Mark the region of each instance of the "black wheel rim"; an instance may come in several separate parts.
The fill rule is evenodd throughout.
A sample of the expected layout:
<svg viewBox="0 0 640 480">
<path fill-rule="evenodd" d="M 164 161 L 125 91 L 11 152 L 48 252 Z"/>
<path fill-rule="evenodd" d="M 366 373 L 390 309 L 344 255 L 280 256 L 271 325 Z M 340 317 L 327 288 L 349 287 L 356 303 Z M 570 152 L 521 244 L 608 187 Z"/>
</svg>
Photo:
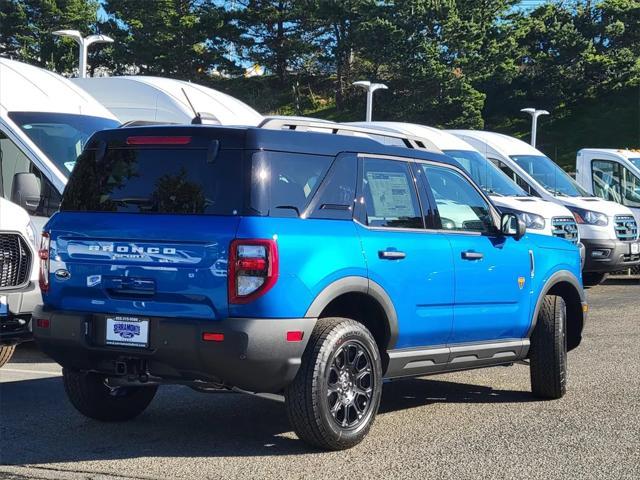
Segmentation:
<svg viewBox="0 0 640 480">
<path fill-rule="evenodd" d="M 361 425 L 368 417 L 372 407 L 372 402 L 375 385 L 372 357 L 366 347 L 358 341 L 352 340 L 346 342 L 337 349 L 332 358 L 327 375 L 327 395 L 326 399 L 328 408 L 334 422 L 342 429 L 354 429 Z"/>
</svg>

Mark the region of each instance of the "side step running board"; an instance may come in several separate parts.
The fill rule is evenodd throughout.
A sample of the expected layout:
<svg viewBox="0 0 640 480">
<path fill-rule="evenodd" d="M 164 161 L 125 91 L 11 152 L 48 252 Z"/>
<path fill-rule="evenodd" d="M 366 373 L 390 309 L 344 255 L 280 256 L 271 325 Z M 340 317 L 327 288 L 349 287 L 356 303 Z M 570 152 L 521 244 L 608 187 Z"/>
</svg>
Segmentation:
<svg viewBox="0 0 640 480">
<path fill-rule="evenodd" d="M 398 378 L 425 375 L 497 365 L 515 362 L 525 358 L 529 349 L 529 339 L 524 339 L 491 342 L 414 349 L 398 349 L 389 351 L 389 365 L 384 378 Z"/>
</svg>

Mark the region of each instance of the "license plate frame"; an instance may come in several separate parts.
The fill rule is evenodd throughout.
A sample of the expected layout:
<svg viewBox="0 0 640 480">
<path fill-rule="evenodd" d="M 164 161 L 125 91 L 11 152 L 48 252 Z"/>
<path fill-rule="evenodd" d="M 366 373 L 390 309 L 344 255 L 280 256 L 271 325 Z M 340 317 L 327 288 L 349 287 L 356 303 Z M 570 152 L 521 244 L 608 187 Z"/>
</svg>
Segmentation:
<svg viewBox="0 0 640 480">
<path fill-rule="evenodd" d="M 105 345 L 142 349 L 149 347 L 149 319 L 140 317 L 119 315 L 107 315 L 105 318 Z"/>
<path fill-rule="evenodd" d="M 630 244 L 630 254 L 632 255 L 636 255 L 640 254 L 640 242 L 635 242 Z"/>
</svg>

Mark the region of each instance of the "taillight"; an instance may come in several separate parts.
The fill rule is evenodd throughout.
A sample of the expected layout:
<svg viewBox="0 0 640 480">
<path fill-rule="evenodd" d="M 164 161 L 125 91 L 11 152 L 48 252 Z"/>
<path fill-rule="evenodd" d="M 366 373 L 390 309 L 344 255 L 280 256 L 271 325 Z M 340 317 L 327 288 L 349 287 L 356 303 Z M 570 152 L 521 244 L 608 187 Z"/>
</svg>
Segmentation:
<svg viewBox="0 0 640 480">
<path fill-rule="evenodd" d="M 43 232 L 41 237 L 41 241 L 39 253 L 40 262 L 39 275 L 39 284 L 41 292 L 47 292 L 49 288 L 49 266 L 50 262 L 49 255 L 50 240 L 50 236 L 48 232 Z"/>
<path fill-rule="evenodd" d="M 278 274 L 278 260 L 277 245 L 275 241 L 267 239 L 249 240 L 237 239 L 232 241 L 230 245 L 228 275 L 229 303 L 236 304 L 247 303 L 264 294 L 276 283 Z"/>
</svg>

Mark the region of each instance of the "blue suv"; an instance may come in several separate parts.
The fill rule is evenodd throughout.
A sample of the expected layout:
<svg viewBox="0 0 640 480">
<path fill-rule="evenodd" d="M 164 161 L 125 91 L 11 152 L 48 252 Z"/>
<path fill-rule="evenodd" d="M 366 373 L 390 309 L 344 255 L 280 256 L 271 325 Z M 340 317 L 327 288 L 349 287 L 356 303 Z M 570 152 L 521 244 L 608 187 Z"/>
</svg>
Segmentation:
<svg viewBox="0 0 640 480">
<path fill-rule="evenodd" d="M 523 223 L 511 212 L 501 215 L 455 159 L 410 148 L 385 146 L 371 139 L 343 135 L 248 128 L 197 126 L 153 126 L 102 131 L 94 135 L 80 157 L 64 193 L 60 211 L 46 224 L 40 253 L 41 287 L 45 303 L 34 314 L 34 334 L 42 349 L 63 366 L 64 385 L 71 403 L 85 416 L 104 421 L 123 421 L 139 415 L 151 402 L 160 384 L 183 384 L 202 391 L 233 389 L 252 392 L 284 393 L 289 418 L 300 439 L 325 449 L 342 449 L 356 445 L 369 431 L 379 406 L 383 381 L 526 361 L 530 364 L 532 393 L 540 398 L 561 398 L 566 388 L 566 352 L 579 345 L 587 309 L 582 288 L 579 250 L 567 240 L 526 233 Z"/>
</svg>

